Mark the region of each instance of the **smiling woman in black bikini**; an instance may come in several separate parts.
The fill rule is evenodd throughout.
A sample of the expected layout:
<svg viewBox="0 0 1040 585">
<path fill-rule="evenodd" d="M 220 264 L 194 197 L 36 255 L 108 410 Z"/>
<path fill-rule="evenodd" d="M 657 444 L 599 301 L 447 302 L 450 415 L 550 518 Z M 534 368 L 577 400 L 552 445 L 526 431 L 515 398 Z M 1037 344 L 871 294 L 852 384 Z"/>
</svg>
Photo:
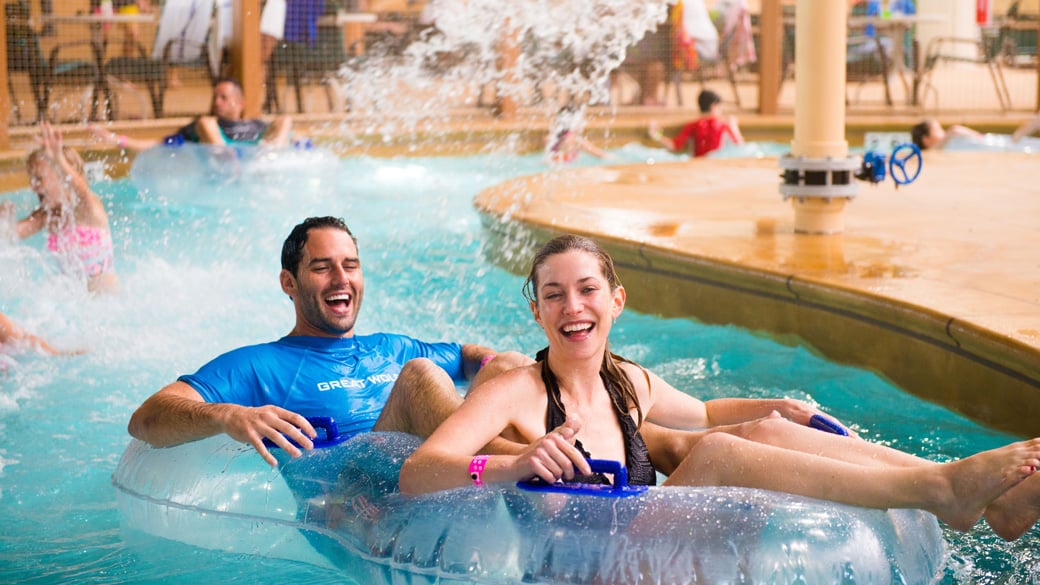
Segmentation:
<svg viewBox="0 0 1040 585">
<path fill-rule="evenodd" d="M 596 481 L 586 460 L 590 456 L 627 462 L 634 483 L 654 483 L 654 467 L 670 475 L 664 485 L 723 485 L 769 489 L 871 508 L 914 508 L 928 510 L 954 529 L 968 531 L 983 514 L 997 533 L 1007 539 L 1017 538 L 1035 523 L 1040 512 L 1040 439 L 1019 442 L 949 463 L 934 463 L 858 438 L 820 432 L 806 425 L 817 412 L 803 402 L 787 400 L 717 399 L 705 403 L 679 391 L 652 373 L 609 352 L 608 337 L 613 321 L 624 309 L 626 295 L 617 278 L 611 257 L 594 241 L 578 236 L 561 236 L 547 243 L 536 256 L 525 288 L 535 321 L 542 327 L 550 343 L 534 364 L 508 371 L 472 392 L 463 403 L 404 464 L 399 478 L 402 492 L 414 494 L 464 486 L 532 479 Z M 498 434 L 526 446 L 517 455 L 475 455 Z"/>
</svg>

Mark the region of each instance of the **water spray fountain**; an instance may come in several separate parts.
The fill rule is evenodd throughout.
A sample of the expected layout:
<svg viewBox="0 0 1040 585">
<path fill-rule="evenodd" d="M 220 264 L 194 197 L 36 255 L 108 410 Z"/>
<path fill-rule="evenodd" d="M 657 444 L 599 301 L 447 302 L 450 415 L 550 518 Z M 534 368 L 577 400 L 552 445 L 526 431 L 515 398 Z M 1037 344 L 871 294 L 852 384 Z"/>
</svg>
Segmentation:
<svg viewBox="0 0 1040 585">
<path fill-rule="evenodd" d="M 649 0 L 643 3 L 618 0 L 502 2 L 498 0 L 437 0 L 430 5 L 428 15 L 433 24 L 399 56 L 380 56 L 371 52 L 349 61 L 340 73 L 354 112 L 377 114 L 361 133 L 387 137 L 414 135 L 435 127 L 440 119 L 459 115 L 463 108 L 489 104 L 502 120 L 517 116 L 517 106 L 531 104 L 550 116 L 567 105 L 576 106 L 583 118 L 586 105 L 609 103 L 609 76 L 624 60 L 626 50 L 666 18 L 669 0 Z M 491 105 L 482 98 L 489 93 L 495 96 Z"/>
</svg>

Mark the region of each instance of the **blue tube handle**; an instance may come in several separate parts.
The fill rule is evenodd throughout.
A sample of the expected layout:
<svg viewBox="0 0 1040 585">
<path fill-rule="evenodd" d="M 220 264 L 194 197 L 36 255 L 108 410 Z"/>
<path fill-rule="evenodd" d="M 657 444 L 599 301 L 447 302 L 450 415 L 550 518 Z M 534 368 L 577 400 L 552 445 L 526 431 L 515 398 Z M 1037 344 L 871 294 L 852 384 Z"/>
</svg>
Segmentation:
<svg viewBox="0 0 1040 585">
<path fill-rule="evenodd" d="M 316 416 L 314 417 L 306 417 L 307 421 L 318 431 L 318 435 L 312 442 L 315 448 L 321 448 L 330 447 L 344 442 L 354 435 L 343 435 L 339 432 L 338 425 L 333 417 L 325 416 Z M 268 448 L 276 448 L 279 446 L 269 439 L 265 438 L 263 441 Z M 299 448 L 301 446 L 291 439 L 288 439 L 290 443 Z"/>
<path fill-rule="evenodd" d="M 809 426 L 815 429 L 843 436 L 848 436 L 848 432 L 842 426 L 832 419 L 817 413 L 810 418 Z"/>
<path fill-rule="evenodd" d="M 597 459 L 588 459 L 587 462 L 589 463 L 592 473 L 597 473 L 612 474 L 614 479 L 613 488 L 622 488 L 628 485 L 627 468 L 621 462 L 613 460 Z"/>
<path fill-rule="evenodd" d="M 530 491 L 552 492 L 579 495 L 587 495 L 620 498 L 639 495 L 646 492 L 648 486 L 642 485 L 628 485 L 627 469 L 623 463 L 614 460 L 588 459 L 592 473 L 607 473 L 613 475 L 614 481 L 613 485 L 591 484 L 565 482 L 547 483 L 538 478 L 526 481 L 517 482 L 517 487 L 523 490 Z"/>
</svg>

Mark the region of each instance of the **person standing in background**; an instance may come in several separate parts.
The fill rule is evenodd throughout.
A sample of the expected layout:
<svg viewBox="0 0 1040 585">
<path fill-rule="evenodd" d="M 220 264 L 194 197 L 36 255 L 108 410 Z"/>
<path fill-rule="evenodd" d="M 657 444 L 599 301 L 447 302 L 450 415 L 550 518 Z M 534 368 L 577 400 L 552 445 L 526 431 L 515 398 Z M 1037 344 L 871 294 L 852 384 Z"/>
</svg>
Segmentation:
<svg viewBox="0 0 1040 585">
<path fill-rule="evenodd" d="M 150 0 L 90 0 L 90 7 L 91 13 L 105 15 L 134 15 L 151 12 Z M 122 56 L 138 56 L 137 48 L 140 44 L 140 33 L 138 24 L 133 22 L 125 22 L 121 26 L 123 32 L 122 45 Z M 106 45 L 108 40 L 107 34 L 110 24 L 102 24 L 102 40 Z"/>
</svg>

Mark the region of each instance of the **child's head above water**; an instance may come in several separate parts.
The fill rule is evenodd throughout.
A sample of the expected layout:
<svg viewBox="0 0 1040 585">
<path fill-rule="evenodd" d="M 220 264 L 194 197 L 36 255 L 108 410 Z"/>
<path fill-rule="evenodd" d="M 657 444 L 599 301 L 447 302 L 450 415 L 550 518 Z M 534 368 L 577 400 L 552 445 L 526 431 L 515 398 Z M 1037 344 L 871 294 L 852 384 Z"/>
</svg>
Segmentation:
<svg viewBox="0 0 1040 585">
<path fill-rule="evenodd" d="M 37 165 L 46 162 L 50 162 L 49 157 L 45 149 L 41 147 L 34 150 L 28 155 L 27 164 L 27 171 L 30 176 L 34 175 L 34 171 L 37 170 Z M 65 158 L 76 172 L 80 174 L 84 174 L 84 162 L 81 156 L 74 148 L 67 146 L 62 146 L 62 152 Z"/>
<path fill-rule="evenodd" d="M 698 103 L 699 109 L 702 114 L 709 114 L 714 106 L 722 103 L 721 97 L 713 91 L 709 90 L 702 90 L 698 96 Z"/>
<path fill-rule="evenodd" d="M 61 171 L 56 161 L 52 161 L 44 148 L 38 148 L 30 153 L 27 160 L 27 171 L 30 181 L 30 185 L 33 190 L 40 198 L 42 203 L 46 195 L 57 196 L 53 189 L 64 183 Z M 82 175 L 84 171 L 84 161 L 76 150 L 67 146 L 63 146 L 62 151 L 64 157 L 75 172 Z"/>
<path fill-rule="evenodd" d="M 941 124 L 935 118 L 930 118 L 922 121 L 911 128 L 911 135 L 912 141 L 920 150 L 925 150 L 943 142 L 945 139 L 945 131 Z"/>
</svg>

